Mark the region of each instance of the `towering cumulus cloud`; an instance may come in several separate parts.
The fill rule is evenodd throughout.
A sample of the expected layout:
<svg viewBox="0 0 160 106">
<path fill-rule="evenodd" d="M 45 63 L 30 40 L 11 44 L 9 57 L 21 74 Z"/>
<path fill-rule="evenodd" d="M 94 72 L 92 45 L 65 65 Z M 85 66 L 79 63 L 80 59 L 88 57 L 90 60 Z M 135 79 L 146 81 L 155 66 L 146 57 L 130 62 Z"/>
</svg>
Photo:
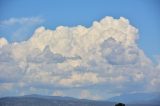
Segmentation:
<svg viewBox="0 0 160 106">
<path fill-rule="evenodd" d="M 155 66 L 152 62 L 144 53 L 138 46 L 136 42 L 138 37 L 138 31 L 135 27 L 131 26 L 128 20 L 122 17 L 119 19 L 114 19 L 111 17 L 106 17 L 99 22 L 95 21 L 89 29 L 80 25 L 75 27 L 71 27 L 61 26 L 57 27 L 56 30 L 52 30 L 41 27 L 36 30 L 33 35 L 29 40 L 17 43 L 9 43 L 3 38 L 0 39 L 0 92 L 4 96 L 8 93 L 13 94 L 15 93 L 20 94 L 35 93 L 39 93 L 43 91 L 46 94 L 52 94 L 56 91 L 63 90 L 63 95 L 71 96 L 75 93 L 79 98 L 83 90 L 88 89 L 92 95 L 96 94 L 99 98 L 108 97 L 107 95 L 112 95 L 127 92 L 125 93 L 131 92 L 154 91 L 158 90 L 160 83 L 159 79 L 157 75 L 160 74 L 159 66 Z M 72 89 L 72 93 L 70 92 Z M 98 92 L 98 96 L 96 92 Z"/>
</svg>

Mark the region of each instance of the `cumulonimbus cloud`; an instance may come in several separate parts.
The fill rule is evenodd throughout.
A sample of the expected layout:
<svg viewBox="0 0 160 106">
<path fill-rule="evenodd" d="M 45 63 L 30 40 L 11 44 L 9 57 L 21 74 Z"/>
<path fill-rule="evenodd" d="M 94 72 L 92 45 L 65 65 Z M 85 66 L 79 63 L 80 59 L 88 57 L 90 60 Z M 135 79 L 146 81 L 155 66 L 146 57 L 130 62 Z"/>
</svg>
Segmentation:
<svg viewBox="0 0 160 106">
<path fill-rule="evenodd" d="M 125 92 L 144 91 L 151 90 L 150 86 L 154 86 L 160 83 L 157 76 L 158 74 L 153 74 L 155 70 L 156 73 L 160 73 L 159 68 L 155 68 L 152 62 L 138 46 L 136 42 L 138 38 L 138 30 L 130 24 L 128 20 L 122 17 L 119 19 L 114 19 L 111 17 L 106 17 L 99 22 L 95 21 L 91 27 L 87 28 L 81 25 L 74 27 L 59 26 L 54 30 L 47 29 L 43 27 L 38 28 L 30 39 L 26 41 L 14 43 L 8 43 L 4 38 L 0 39 L 0 84 L 5 85 L 2 83 L 12 83 L 16 85 L 15 88 L 35 87 L 48 89 L 63 88 L 68 88 L 73 89 L 77 88 L 81 90 L 81 89 L 85 88 L 92 89 L 91 86 L 102 86 L 110 91 L 120 93 Z M 137 88 L 133 89 L 131 88 L 137 85 Z"/>
</svg>

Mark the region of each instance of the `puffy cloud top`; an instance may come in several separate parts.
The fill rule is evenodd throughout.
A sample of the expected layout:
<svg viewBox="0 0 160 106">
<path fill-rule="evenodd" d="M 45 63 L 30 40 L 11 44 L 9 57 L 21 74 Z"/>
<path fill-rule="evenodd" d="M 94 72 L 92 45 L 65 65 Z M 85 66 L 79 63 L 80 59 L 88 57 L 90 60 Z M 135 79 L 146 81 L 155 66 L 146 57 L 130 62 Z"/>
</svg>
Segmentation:
<svg viewBox="0 0 160 106">
<path fill-rule="evenodd" d="M 152 73 L 156 69 L 156 73 L 160 73 L 159 68 L 155 68 L 152 62 L 137 45 L 136 41 L 138 37 L 138 30 L 130 24 L 128 20 L 122 17 L 119 19 L 115 19 L 111 17 L 106 17 L 99 21 L 100 22 L 95 21 L 91 27 L 87 28 L 81 25 L 74 27 L 59 26 L 54 30 L 47 29 L 42 26 L 37 29 L 29 40 L 17 43 L 8 44 L 6 39 L 2 38 L 0 40 L 0 46 L 1 44 L 0 53 L 0 83 L 8 83 L 0 86 L 11 84 L 10 89 L 20 89 L 21 94 L 28 88 L 29 93 L 33 92 L 34 87 L 34 93 L 40 92 L 43 89 L 47 89 L 49 93 L 53 89 L 60 90 L 57 88 L 68 88 L 73 90 L 78 89 L 79 91 L 79 98 L 84 88 L 91 89 L 96 92 L 95 86 L 107 93 L 112 92 L 122 93 L 125 92 L 136 92 L 153 90 L 150 86 L 155 85 L 159 83 L 155 74 Z M 99 96 L 103 95 L 102 91 L 99 95 L 95 95 L 99 97 Z M 65 91 L 63 91 L 63 95 L 67 95 Z M 10 75 L 12 77 L 5 77 Z M 133 87 L 138 86 L 137 89 Z M 0 92 L 5 90 L 0 90 Z"/>
<path fill-rule="evenodd" d="M 86 28 L 82 26 L 72 27 L 71 28 L 62 26 L 57 27 L 56 30 L 52 31 L 53 30 L 46 29 L 43 27 L 38 28 L 35 32 L 33 36 L 30 40 L 30 41 L 33 45 L 33 47 L 38 48 L 41 50 L 43 50 L 47 44 L 48 45 L 49 45 L 51 49 L 52 53 L 54 51 L 63 55 L 68 56 L 73 55 L 71 56 L 78 55 L 83 55 L 89 52 L 90 49 L 96 48 L 105 40 L 109 38 L 112 38 L 118 42 L 123 44 L 126 47 L 130 46 L 134 46 L 136 45 L 135 43 L 137 36 L 137 29 L 130 25 L 128 20 L 122 17 L 118 20 L 114 19 L 111 17 L 106 17 L 99 22 L 93 22 L 93 24 L 90 28 Z"/>
<path fill-rule="evenodd" d="M 0 47 L 1 47 L 8 44 L 8 41 L 4 38 L 0 38 Z"/>
</svg>

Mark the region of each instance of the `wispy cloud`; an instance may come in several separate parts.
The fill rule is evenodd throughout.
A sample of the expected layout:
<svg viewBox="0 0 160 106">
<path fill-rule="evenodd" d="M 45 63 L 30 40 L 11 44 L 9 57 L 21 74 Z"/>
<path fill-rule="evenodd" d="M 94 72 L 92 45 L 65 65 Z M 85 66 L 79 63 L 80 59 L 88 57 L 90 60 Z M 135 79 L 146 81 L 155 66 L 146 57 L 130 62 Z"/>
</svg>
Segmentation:
<svg viewBox="0 0 160 106">
<path fill-rule="evenodd" d="M 40 17 L 24 17 L 22 18 L 11 18 L 7 20 L 4 20 L 0 21 L 0 25 L 3 26 L 10 26 L 19 24 L 24 25 L 31 25 L 38 24 L 44 22 L 44 20 Z"/>
<path fill-rule="evenodd" d="M 25 40 L 31 36 L 31 34 L 36 27 L 40 25 L 44 22 L 44 19 L 40 17 L 23 17 L 21 18 L 12 18 L 5 20 L 0 21 L 0 34 L 7 37 L 5 38 L 9 38 L 10 41 L 13 42 Z"/>
</svg>

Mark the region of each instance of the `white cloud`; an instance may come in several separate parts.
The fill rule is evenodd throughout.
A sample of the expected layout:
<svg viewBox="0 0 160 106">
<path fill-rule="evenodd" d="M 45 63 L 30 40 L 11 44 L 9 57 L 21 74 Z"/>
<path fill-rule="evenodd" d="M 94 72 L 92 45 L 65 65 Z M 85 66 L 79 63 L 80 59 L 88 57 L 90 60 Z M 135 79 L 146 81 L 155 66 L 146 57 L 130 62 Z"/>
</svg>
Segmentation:
<svg viewBox="0 0 160 106">
<path fill-rule="evenodd" d="M 8 44 L 8 41 L 4 38 L 0 38 L 0 47 L 1 47 Z"/>
<path fill-rule="evenodd" d="M 135 27 L 131 26 L 128 20 L 122 17 L 119 19 L 114 19 L 111 17 L 106 17 L 99 22 L 95 21 L 90 28 L 86 28 L 82 26 L 73 27 L 69 27 L 59 26 L 54 30 L 46 29 L 43 27 L 38 28 L 30 39 L 19 43 L 13 43 L 5 45 L 0 48 L 0 74 L 0 83 L 11 82 L 18 83 L 19 87 L 23 88 L 28 87 L 33 87 L 39 89 L 51 89 L 58 88 L 79 89 L 80 92 L 82 88 L 86 88 L 94 90 L 94 87 L 105 88 L 110 92 L 114 92 L 118 93 L 140 91 L 145 91 L 150 90 L 153 86 L 157 88 L 160 86 L 154 86 L 159 84 L 158 76 L 159 70 L 152 62 L 138 46 L 136 42 L 138 30 Z M 91 94 L 86 92 L 82 92 L 83 97 L 87 98 L 91 96 Z M 29 21 L 24 18 L 22 22 L 16 21 L 16 20 L 9 22 L 13 24 L 18 22 L 19 23 Z M 132 89 L 136 86 L 139 86 L 134 89 Z M 93 97 L 99 97 L 98 95 Z M 158 74 L 153 74 L 155 72 Z M 152 90 L 157 91 L 157 89 Z M 0 41 L 4 42 L 5 40 Z M 10 76 L 12 77 L 5 77 Z"/>
<path fill-rule="evenodd" d="M 80 94 L 80 98 L 83 99 L 87 99 L 98 100 L 103 99 L 101 97 L 97 95 L 93 95 L 90 91 L 86 90 L 82 90 Z"/>
<path fill-rule="evenodd" d="M 9 26 L 19 24 L 23 24 L 27 25 L 30 24 L 28 25 L 33 24 L 42 23 L 44 20 L 42 18 L 38 17 L 28 17 L 30 18 L 26 17 L 21 17 L 23 18 L 11 18 L 7 20 L 0 21 L 0 26 L 4 26 L 5 25 Z"/>
<path fill-rule="evenodd" d="M 13 83 L 3 83 L 1 84 L 0 85 L 0 92 L 3 92 L 7 90 L 8 91 L 10 91 L 13 87 Z"/>
<path fill-rule="evenodd" d="M 65 79 L 62 78 L 59 83 L 62 85 L 66 86 L 81 87 L 79 86 L 90 85 L 95 84 L 103 81 L 103 78 L 98 77 L 97 74 L 98 73 L 86 72 L 84 73 L 72 73 L 72 75 L 68 78 L 63 78 Z"/>
</svg>

